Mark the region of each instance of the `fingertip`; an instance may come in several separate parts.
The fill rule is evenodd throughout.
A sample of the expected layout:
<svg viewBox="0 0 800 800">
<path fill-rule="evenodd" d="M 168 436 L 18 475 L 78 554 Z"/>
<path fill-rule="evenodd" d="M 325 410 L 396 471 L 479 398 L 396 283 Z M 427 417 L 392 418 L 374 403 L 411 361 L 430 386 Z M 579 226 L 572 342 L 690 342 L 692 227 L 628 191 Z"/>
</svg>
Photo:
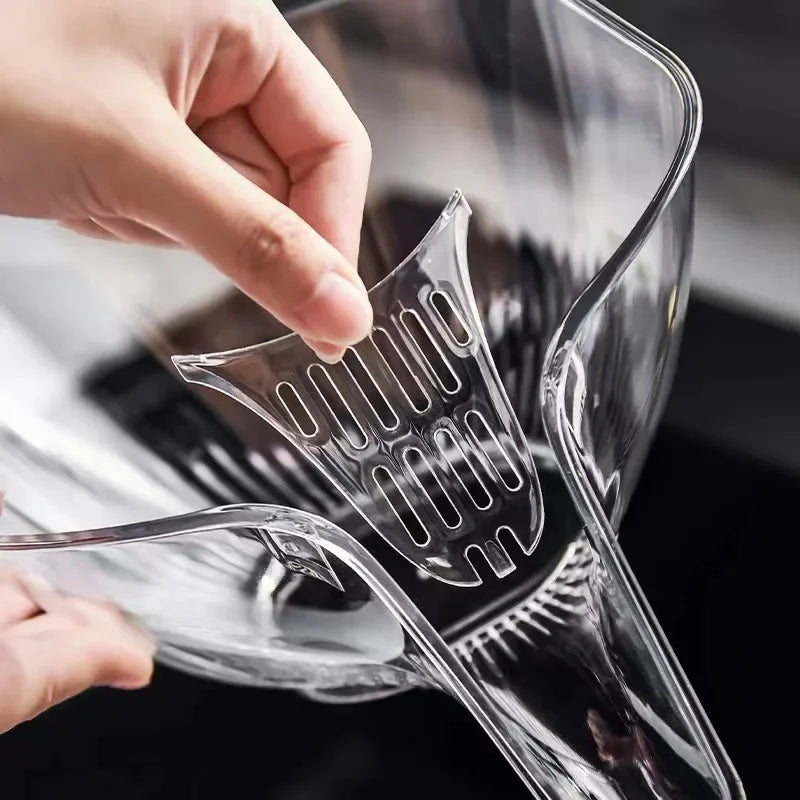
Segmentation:
<svg viewBox="0 0 800 800">
<path fill-rule="evenodd" d="M 361 285 L 349 280 L 336 270 L 330 269 L 321 276 L 314 292 L 303 304 L 292 312 L 292 324 L 307 340 L 326 343 L 342 348 L 356 344 L 366 338 L 372 328 L 373 320 L 373 312 L 366 292 Z"/>
<path fill-rule="evenodd" d="M 113 681 L 108 685 L 112 688 L 119 690 L 131 691 L 146 688 L 151 683 L 154 670 L 154 664 L 152 659 L 148 659 L 147 664 L 137 671 Z"/>
<path fill-rule="evenodd" d="M 108 649 L 105 655 L 105 663 L 102 669 L 104 673 L 103 679 L 98 682 L 113 688 L 131 690 L 145 688 L 151 681 L 154 669 L 153 652 L 149 646 L 143 645 L 141 641 L 136 641 L 127 639 L 104 643 Z"/>
<path fill-rule="evenodd" d="M 322 362 L 333 365 L 341 361 L 346 351 L 346 348 L 327 342 L 310 339 L 303 339 L 306 344 Z"/>
</svg>

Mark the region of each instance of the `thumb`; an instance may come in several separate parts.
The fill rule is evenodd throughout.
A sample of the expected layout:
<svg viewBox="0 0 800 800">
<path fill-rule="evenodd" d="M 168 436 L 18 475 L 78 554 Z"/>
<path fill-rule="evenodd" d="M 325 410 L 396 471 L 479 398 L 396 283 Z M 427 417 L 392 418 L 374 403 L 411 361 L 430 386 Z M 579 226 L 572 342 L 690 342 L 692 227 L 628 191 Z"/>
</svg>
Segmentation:
<svg viewBox="0 0 800 800">
<path fill-rule="evenodd" d="M 129 162 L 131 171 L 123 185 L 125 213 L 201 255 L 235 282 L 249 296 L 306 339 L 346 347 L 366 337 L 372 325 L 372 312 L 365 289 L 354 267 L 298 215 L 252 183 L 205 145 L 171 109 L 151 140 L 159 143 Z"/>
</svg>

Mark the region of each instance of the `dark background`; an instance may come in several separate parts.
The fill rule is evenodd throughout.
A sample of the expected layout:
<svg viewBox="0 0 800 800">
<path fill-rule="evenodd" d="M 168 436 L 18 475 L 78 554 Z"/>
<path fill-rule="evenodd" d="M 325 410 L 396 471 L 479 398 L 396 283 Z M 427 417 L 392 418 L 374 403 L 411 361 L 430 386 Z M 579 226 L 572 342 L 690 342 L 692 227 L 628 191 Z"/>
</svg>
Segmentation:
<svg viewBox="0 0 800 800">
<path fill-rule="evenodd" d="M 795 625 L 786 587 L 792 585 L 800 478 L 800 334 L 718 306 L 698 294 L 690 304 L 683 354 L 664 427 L 657 438 L 623 529 L 624 548 L 705 708 L 739 770 L 751 800 L 792 795 L 783 775 L 793 767 L 776 756 L 782 729 L 790 730 L 791 675 L 784 669 Z M 208 798 L 240 794 L 282 800 L 337 800 L 362 796 L 386 798 L 525 798 L 526 793 L 471 719 L 450 699 L 420 692 L 364 706 L 318 706 L 290 694 L 212 685 L 160 668 L 150 690 L 133 694 L 99 690 L 77 699 L 0 738 L 1 797 L 16 798 Z M 800 5 L 790 0 L 763 0 L 755 6 L 740 0 L 612 0 L 611 7 L 678 52 L 697 76 L 706 102 L 705 146 L 757 159 L 791 171 L 800 171 L 800 91 Z M 778 710 L 790 718 L 778 729 Z"/>
<path fill-rule="evenodd" d="M 800 4 L 791 0 L 760 0 L 756 4 L 745 0 L 606 0 L 605 5 L 677 53 L 690 67 L 701 88 L 705 105 L 704 146 L 746 155 L 794 170 L 800 170 L 800 93 L 796 89 L 800 69 Z"/>
</svg>

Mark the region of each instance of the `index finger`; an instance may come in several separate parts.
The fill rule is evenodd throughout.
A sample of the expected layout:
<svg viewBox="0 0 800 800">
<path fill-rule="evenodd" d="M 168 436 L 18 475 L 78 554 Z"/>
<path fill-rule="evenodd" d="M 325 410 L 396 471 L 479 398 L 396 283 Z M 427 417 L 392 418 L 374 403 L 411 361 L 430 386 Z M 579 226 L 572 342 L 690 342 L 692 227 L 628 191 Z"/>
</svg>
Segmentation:
<svg viewBox="0 0 800 800">
<path fill-rule="evenodd" d="M 257 130 L 285 165 L 290 179 L 289 207 L 339 250 L 351 263 L 356 264 L 371 157 L 371 148 L 366 131 L 333 79 L 292 29 L 276 9 L 277 51 L 270 70 L 249 106 L 249 114 Z"/>
</svg>

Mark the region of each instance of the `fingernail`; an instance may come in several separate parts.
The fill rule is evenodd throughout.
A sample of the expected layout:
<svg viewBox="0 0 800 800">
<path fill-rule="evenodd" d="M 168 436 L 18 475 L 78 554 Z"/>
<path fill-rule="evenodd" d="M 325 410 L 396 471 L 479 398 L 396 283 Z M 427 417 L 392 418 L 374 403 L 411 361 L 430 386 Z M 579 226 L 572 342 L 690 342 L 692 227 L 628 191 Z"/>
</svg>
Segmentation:
<svg viewBox="0 0 800 800">
<path fill-rule="evenodd" d="M 304 339 L 304 341 L 309 348 L 312 349 L 319 359 L 325 363 L 330 364 L 335 364 L 339 362 L 345 354 L 346 348 L 327 342 L 322 342 L 311 339 Z"/>
<path fill-rule="evenodd" d="M 135 680 L 123 680 L 111 683 L 108 687 L 119 690 L 135 690 L 147 687 L 151 681 L 149 677 L 148 679 L 144 680 L 139 679 Z"/>
<path fill-rule="evenodd" d="M 366 292 L 333 269 L 322 276 L 316 289 L 310 299 L 294 311 L 297 329 L 305 338 L 342 347 L 358 343 L 368 335 L 372 325 L 372 311 Z"/>
</svg>

